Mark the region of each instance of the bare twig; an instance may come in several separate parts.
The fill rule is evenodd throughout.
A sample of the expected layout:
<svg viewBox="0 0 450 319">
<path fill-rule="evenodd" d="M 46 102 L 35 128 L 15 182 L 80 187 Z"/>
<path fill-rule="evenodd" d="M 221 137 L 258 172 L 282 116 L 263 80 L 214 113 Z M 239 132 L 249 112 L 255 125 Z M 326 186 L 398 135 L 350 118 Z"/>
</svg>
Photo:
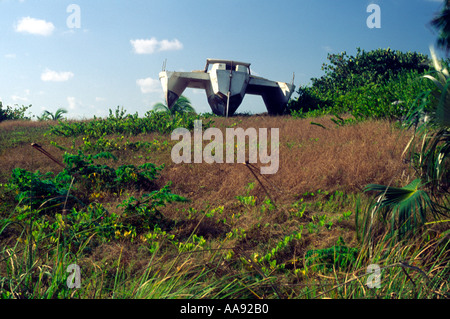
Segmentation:
<svg viewBox="0 0 450 319">
<path fill-rule="evenodd" d="M 53 161 L 60 166 L 64 168 L 66 168 L 67 167 L 55 158 L 48 152 L 42 148 L 43 147 L 36 143 L 31 143 L 31 146 L 42 153 L 48 157 Z"/>
<path fill-rule="evenodd" d="M 258 177 L 254 170 L 258 170 L 257 169 L 255 166 L 247 161 L 248 162 L 243 163 L 249 170 L 253 175 L 259 183 L 275 207 L 277 207 L 276 203 L 270 195 L 266 188 Z M 266 179 L 267 182 L 273 186 L 273 184 L 269 181 L 264 176 L 260 174 L 262 176 Z"/>
</svg>

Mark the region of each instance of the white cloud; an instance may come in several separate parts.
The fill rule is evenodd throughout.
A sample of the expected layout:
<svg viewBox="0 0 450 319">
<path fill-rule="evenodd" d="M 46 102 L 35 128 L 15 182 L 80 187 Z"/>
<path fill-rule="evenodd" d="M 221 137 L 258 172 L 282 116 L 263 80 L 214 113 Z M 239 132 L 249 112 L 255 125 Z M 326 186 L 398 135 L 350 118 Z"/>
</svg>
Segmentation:
<svg viewBox="0 0 450 319">
<path fill-rule="evenodd" d="M 27 97 L 23 97 L 15 95 L 12 95 L 11 98 L 14 102 L 27 102 L 28 100 L 28 98 Z"/>
<path fill-rule="evenodd" d="M 162 90 L 161 84 L 159 80 L 153 79 L 149 77 L 148 78 L 142 79 L 138 79 L 136 82 L 137 84 L 140 88 L 142 93 L 159 92 L 163 91 Z"/>
<path fill-rule="evenodd" d="M 159 51 L 164 51 L 177 50 L 181 50 L 183 47 L 182 43 L 177 39 L 172 40 L 174 41 L 164 40 L 160 41 L 160 46 Z"/>
<path fill-rule="evenodd" d="M 92 110 L 89 110 L 89 108 L 93 108 L 77 98 L 73 96 L 67 96 L 66 101 L 67 99 L 67 106 L 64 108 L 68 111 L 67 116 L 67 118 L 74 119 L 86 119 L 86 114 L 90 117 L 94 114 Z"/>
<path fill-rule="evenodd" d="M 322 49 L 328 53 L 332 52 L 333 50 L 330 46 L 326 45 L 321 47 L 323 48 Z"/>
<path fill-rule="evenodd" d="M 67 81 L 73 77 L 75 75 L 71 72 L 58 72 L 47 69 L 47 70 L 42 73 L 41 76 L 41 80 L 46 82 L 50 81 L 57 82 L 62 82 Z"/>
<path fill-rule="evenodd" d="M 75 97 L 67 97 L 68 104 L 68 108 L 71 110 L 75 110 L 76 109 L 78 104 L 80 104 L 76 101 Z"/>
<path fill-rule="evenodd" d="M 180 50 L 183 48 L 183 44 L 177 39 L 170 41 L 166 39 L 159 41 L 154 37 L 150 39 L 143 39 L 129 40 L 132 45 L 135 53 L 140 54 L 151 54 L 155 52 L 167 51 L 176 50 Z"/>
<path fill-rule="evenodd" d="M 29 17 L 23 17 L 25 18 L 21 18 L 15 28 L 17 32 L 27 33 L 36 35 L 40 35 L 47 36 L 51 35 L 55 28 L 53 24 L 53 23 L 42 20 Z"/>
<path fill-rule="evenodd" d="M 158 46 L 158 41 L 154 38 L 150 38 L 152 39 L 142 39 L 132 40 L 130 41 L 134 49 L 135 53 L 140 54 L 150 54 L 155 52 Z"/>
<path fill-rule="evenodd" d="M 29 89 L 25 89 L 23 95 L 12 95 L 11 98 L 14 103 L 19 102 L 28 102 L 29 100 L 30 91 Z"/>
<path fill-rule="evenodd" d="M 12 53 L 8 53 L 10 54 L 5 54 L 4 57 L 10 59 L 15 59 L 16 58 L 16 54 Z"/>
</svg>

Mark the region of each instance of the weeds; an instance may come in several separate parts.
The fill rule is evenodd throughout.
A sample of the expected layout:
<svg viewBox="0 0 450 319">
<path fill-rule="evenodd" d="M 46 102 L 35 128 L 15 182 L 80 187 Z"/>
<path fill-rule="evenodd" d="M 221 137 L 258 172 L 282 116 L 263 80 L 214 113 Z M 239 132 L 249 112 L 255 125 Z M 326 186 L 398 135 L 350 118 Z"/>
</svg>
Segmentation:
<svg viewBox="0 0 450 319">
<path fill-rule="evenodd" d="M 49 133 L 57 136 L 72 137 L 77 137 L 82 135 L 88 138 L 99 138 L 107 134 L 113 134 L 133 136 L 140 134 L 145 134 L 153 132 L 157 132 L 165 134 L 170 133 L 176 128 L 183 127 L 190 130 L 194 128 L 194 121 L 200 119 L 200 115 L 195 115 L 191 113 L 176 113 L 172 115 L 170 113 L 149 111 L 143 117 L 139 117 L 138 114 L 126 114 L 126 111 L 118 107 L 115 111 L 109 110 L 109 116 L 105 119 L 93 117 L 95 118 L 89 121 L 79 122 L 59 121 L 59 125 L 51 126 Z M 214 121 L 210 120 L 202 125 L 207 128 Z"/>
</svg>

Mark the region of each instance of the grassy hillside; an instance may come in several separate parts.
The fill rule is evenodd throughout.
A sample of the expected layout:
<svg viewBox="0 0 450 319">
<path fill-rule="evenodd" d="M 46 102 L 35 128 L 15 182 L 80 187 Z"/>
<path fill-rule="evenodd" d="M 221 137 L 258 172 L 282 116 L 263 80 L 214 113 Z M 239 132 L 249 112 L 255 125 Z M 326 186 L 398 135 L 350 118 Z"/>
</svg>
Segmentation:
<svg viewBox="0 0 450 319">
<path fill-rule="evenodd" d="M 395 123 L 381 120 L 369 120 L 338 126 L 329 115 L 318 118 L 271 117 L 262 115 L 202 119 L 205 127 L 230 128 L 279 128 L 280 165 L 276 175 L 258 175 L 259 162 L 252 174 L 252 165 L 207 163 L 173 164 L 171 151 L 176 142 L 171 140 L 170 133 L 177 126 L 193 128 L 190 118 L 140 118 L 116 114 L 107 121 L 59 122 L 5 121 L 0 123 L 0 242 L 0 293 L 3 298 L 333 298 L 448 298 L 449 285 L 448 223 L 431 223 L 418 230 L 415 237 L 398 242 L 387 235 L 387 227 L 381 221 L 371 241 L 363 241 L 361 223 L 374 196 L 362 191 L 368 183 L 403 187 L 414 179 L 415 171 L 401 155 L 412 134 Z M 66 268 L 76 263 L 81 269 L 81 286 L 77 289 L 68 289 Z M 373 263 L 381 267 L 380 288 L 368 288 L 367 281 L 371 274 L 366 268 Z M 38 150 L 46 150 L 59 164 Z M 34 142 L 43 148 L 32 147 Z"/>
</svg>

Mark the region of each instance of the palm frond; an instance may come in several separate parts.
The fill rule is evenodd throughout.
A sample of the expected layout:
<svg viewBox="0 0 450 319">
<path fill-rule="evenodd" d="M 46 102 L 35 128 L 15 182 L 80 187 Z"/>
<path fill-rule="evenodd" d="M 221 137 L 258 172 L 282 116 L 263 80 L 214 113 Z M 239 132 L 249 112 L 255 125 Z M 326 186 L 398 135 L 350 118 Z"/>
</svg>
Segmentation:
<svg viewBox="0 0 450 319">
<path fill-rule="evenodd" d="M 437 57 L 433 47 L 430 47 L 432 62 L 435 69 L 432 76 L 430 73 L 422 77 L 433 82 L 435 89 L 424 92 L 417 98 L 407 117 L 407 121 L 410 127 L 415 126 L 415 131 L 413 136 L 403 152 L 405 154 L 408 149 L 415 165 L 420 173 L 422 180 L 429 182 L 430 187 L 433 192 L 440 190 L 444 190 L 448 186 L 446 180 L 446 166 L 449 160 L 450 128 L 450 74 Z M 422 139 L 421 145 L 420 149 L 416 152 L 413 141 L 417 138 Z M 429 121 L 420 123 L 420 119 L 426 115 L 429 117 Z"/>
<path fill-rule="evenodd" d="M 153 106 L 153 110 L 157 112 L 168 112 L 170 111 L 168 107 L 165 104 L 161 103 L 157 103 Z"/>
<path fill-rule="evenodd" d="M 169 109 L 167 105 L 160 102 L 155 104 L 152 109 L 155 111 L 167 112 L 172 114 L 181 113 L 196 113 L 194 108 L 192 106 L 190 100 L 186 97 L 182 95 L 181 95 L 172 107 Z"/>
<path fill-rule="evenodd" d="M 443 7 L 441 11 L 438 15 L 434 17 L 430 24 L 436 29 L 437 29 L 439 33 L 437 41 L 438 46 L 444 49 L 448 52 L 450 49 L 450 1 L 446 0 Z"/>
<path fill-rule="evenodd" d="M 422 189 L 423 185 L 421 179 L 415 179 L 409 184 L 401 188 L 375 184 L 370 184 L 365 187 L 364 192 L 372 191 L 376 192 L 377 201 L 369 207 L 372 212 L 372 218 L 381 217 L 383 221 L 389 223 L 391 227 L 391 232 L 398 232 L 399 239 L 412 231 L 425 224 L 427 217 L 427 211 L 434 212 L 434 207 L 432 202 L 427 193 Z"/>
</svg>

